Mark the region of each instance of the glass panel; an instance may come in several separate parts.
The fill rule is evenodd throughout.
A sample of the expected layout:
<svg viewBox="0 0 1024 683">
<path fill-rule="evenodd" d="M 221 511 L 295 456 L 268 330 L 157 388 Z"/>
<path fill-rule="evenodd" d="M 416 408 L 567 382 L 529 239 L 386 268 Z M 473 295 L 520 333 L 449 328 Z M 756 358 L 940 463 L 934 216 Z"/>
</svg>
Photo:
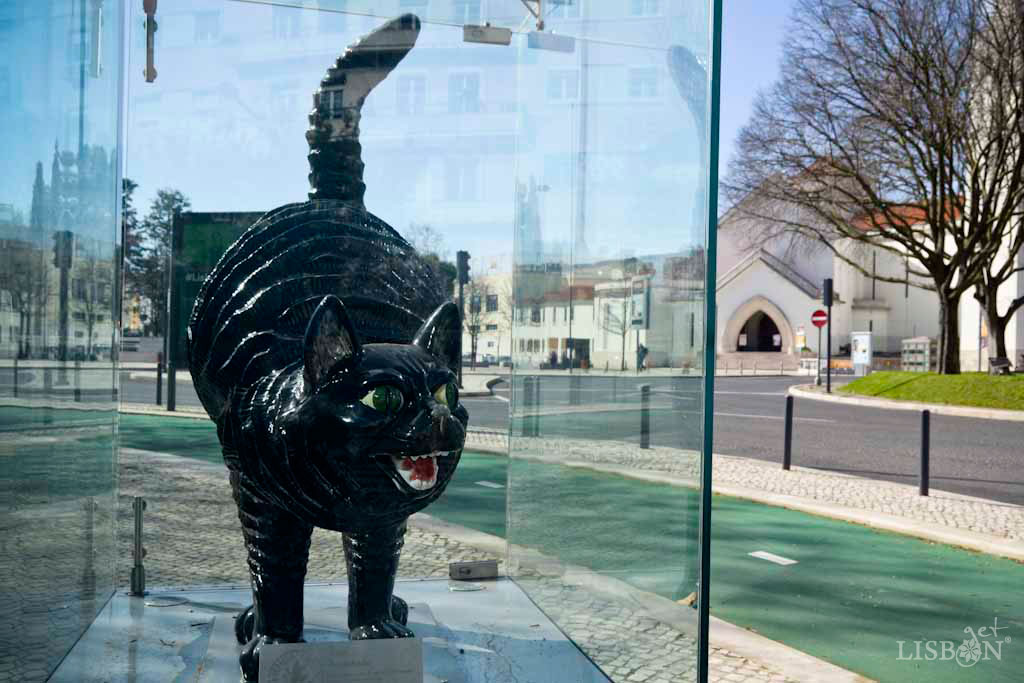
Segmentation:
<svg viewBox="0 0 1024 683">
<path fill-rule="evenodd" d="M 123 20 L 120 2 L 83 1 L 0 4 L 0 148 L 4 149 L 0 181 L 0 530 L 0 681 L 44 681 L 110 597 L 115 587 L 115 526 L 119 515 L 115 462 L 120 234 L 119 228 L 121 39 Z"/>
<path fill-rule="evenodd" d="M 509 571 L 534 599 L 613 679 L 624 680 L 640 666 L 653 678 L 684 680 L 697 677 L 697 577 L 703 382 L 706 202 L 709 175 L 707 122 L 710 3 L 633 2 L 626 9 L 586 2 L 556 26 L 576 39 L 528 38 L 520 43 L 517 199 L 512 356 L 514 362 L 508 502 Z M 656 612 L 662 621 L 648 629 L 624 629 L 622 623 L 641 623 Z"/>
<path fill-rule="evenodd" d="M 391 3 L 386 12 L 369 2 L 334 13 L 321 6 L 191 0 L 160 6 L 155 54 L 156 80 L 145 83 L 146 39 L 144 30 L 132 32 L 130 50 L 126 176 L 137 185 L 133 202 L 141 220 L 151 217 L 163 227 L 172 283 L 166 348 L 162 346 L 163 311 L 156 305 L 150 318 L 135 320 L 143 347 L 163 348 L 176 381 L 167 384 L 157 407 L 153 378 L 155 355 L 131 382 L 138 414 L 123 418 L 134 449 L 125 451 L 133 472 L 124 485 L 146 497 L 146 572 L 150 586 L 248 583 L 246 551 L 214 423 L 207 418 L 189 374 L 185 331 L 199 287 L 225 249 L 264 212 L 306 199 L 311 190 L 308 131 L 314 93 L 323 86 L 320 102 L 325 119 L 340 120 L 351 111 L 345 90 L 320 84 L 346 48 L 402 11 L 420 12 L 421 4 Z M 462 25 L 451 22 L 449 5 L 443 21 L 433 21 L 437 3 L 421 3 L 428 8 L 414 46 L 390 75 L 370 90 L 357 114 L 366 209 L 414 243 L 443 283 L 443 298 L 453 298 L 456 251 L 470 252 L 473 278 L 494 274 L 505 284 L 481 297 L 478 308 L 495 318 L 510 292 L 516 117 L 516 48 L 464 42 Z M 448 561 L 499 558 L 503 553 L 461 545 L 452 534 L 442 537 L 415 519 L 406 537 L 398 577 L 448 576 Z M 459 476 L 425 512 L 446 521 L 490 532 L 504 528 L 504 489 L 485 489 Z M 458 471 L 483 472 L 477 479 L 504 481 L 505 460 L 482 454 L 480 447 L 506 449 L 507 403 L 481 397 L 466 401 L 470 414 L 470 444 Z M 306 579 L 312 581 L 344 579 L 346 568 L 340 533 L 315 529 Z M 479 360 L 509 355 L 507 323 L 489 319 L 481 328 Z M 486 380 L 498 377 L 493 369 L 467 370 L 466 392 L 486 393 Z M 514 0 L 507 0 L 504 10 L 521 20 L 526 10 Z M 131 4 L 132 26 L 143 26 L 141 4 Z M 479 13 L 480 3 L 462 3 L 461 11 L 471 18 Z M 160 284 L 155 291 L 141 289 L 137 298 L 160 299 Z M 368 296 L 386 296 L 386 288 L 367 285 Z M 307 235 L 321 234 L 314 224 Z"/>
</svg>

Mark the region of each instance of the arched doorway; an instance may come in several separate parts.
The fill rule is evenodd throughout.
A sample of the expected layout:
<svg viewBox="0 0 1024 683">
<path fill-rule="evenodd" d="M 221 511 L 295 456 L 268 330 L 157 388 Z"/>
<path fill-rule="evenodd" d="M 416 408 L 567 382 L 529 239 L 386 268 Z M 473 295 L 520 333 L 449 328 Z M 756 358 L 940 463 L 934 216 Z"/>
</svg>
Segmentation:
<svg viewBox="0 0 1024 683">
<path fill-rule="evenodd" d="M 726 354 L 741 351 L 739 342 L 741 333 L 746 332 L 746 347 L 758 346 L 760 338 L 769 341 L 767 352 L 795 353 L 793 329 L 787 316 L 775 303 L 763 296 L 754 296 L 735 308 L 729 316 L 719 336 L 719 353 Z M 781 346 L 776 344 L 775 333 L 780 335 Z M 750 324 L 753 320 L 755 324 L 752 331 Z M 747 348 L 749 352 L 755 348 Z"/>
<path fill-rule="evenodd" d="M 738 352 L 778 352 L 782 350 L 782 335 L 778 326 L 773 319 L 762 310 L 758 310 L 748 318 L 740 330 L 736 342 Z"/>
</svg>

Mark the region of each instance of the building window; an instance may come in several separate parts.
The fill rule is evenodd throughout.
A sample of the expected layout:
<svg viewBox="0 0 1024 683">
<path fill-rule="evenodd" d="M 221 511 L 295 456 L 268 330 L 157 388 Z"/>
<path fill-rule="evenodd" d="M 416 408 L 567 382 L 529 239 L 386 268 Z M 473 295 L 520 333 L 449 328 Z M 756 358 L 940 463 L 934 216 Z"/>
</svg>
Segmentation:
<svg viewBox="0 0 1024 683">
<path fill-rule="evenodd" d="M 341 12 L 329 11 L 325 11 L 321 9 L 318 13 L 318 32 L 327 34 L 344 32 L 346 27 L 345 14 Z"/>
<path fill-rule="evenodd" d="M 496 342 L 490 341 L 487 342 L 487 347 L 490 348 L 494 348 Z"/>
<path fill-rule="evenodd" d="M 445 191 L 446 199 L 450 201 L 474 201 L 478 199 L 478 185 L 477 178 L 479 170 L 477 158 L 447 158 L 446 163 L 446 186 Z"/>
<path fill-rule="evenodd" d="M 449 113 L 474 113 L 479 112 L 479 75 L 474 73 L 468 74 L 450 74 L 448 85 L 448 93 Z"/>
<path fill-rule="evenodd" d="M 485 326 L 485 330 L 489 332 L 496 331 L 497 331 L 499 325 L 495 324 L 488 324 Z"/>
<path fill-rule="evenodd" d="M 468 325 L 470 333 L 475 335 L 479 333 L 480 329 L 479 325 Z"/>
<path fill-rule="evenodd" d="M 530 322 L 536 324 L 540 324 L 542 317 L 542 310 L 539 305 L 535 305 L 531 307 L 531 318 Z"/>
<path fill-rule="evenodd" d="M 547 97 L 551 100 L 575 100 L 578 96 L 578 72 L 575 70 L 551 70 L 547 76 Z"/>
<path fill-rule="evenodd" d="M 549 17 L 554 18 L 578 18 L 580 15 L 580 6 L 584 0 L 556 0 L 550 3 L 552 6 L 549 12 Z"/>
<path fill-rule="evenodd" d="M 649 98 L 657 96 L 658 74 L 656 69 L 652 67 L 640 67 L 629 69 L 628 86 L 629 96 L 635 98 Z"/>
<path fill-rule="evenodd" d="M 274 38 L 283 39 L 290 39 L 299 37 L 301 32 L 301 26 L 300 22 L 301 16 L 297 9 L 288 7 L 274 6 L 272 9 L 272 30 Z"/>
<path fill-rule="evenodd" d="M 481 313 L 481 297 L 478 295 L 473 295 L 470 299 L 470 313 Z"/>
<path fill-rule="evenodd" d="M 396 106 L 398 114 L 422 114 L 424 110 L 426 80 L 424 76 L 402 76 L 397 79 L 396 98 Z"/>
<path fill-rule="evenodd" d="M 498 302 L 498 295 L 494 294 L 488 294 L 486 297 L 486 312 L 497 312 L 499 307 Z"/>
<path fill-rule="evenodd" d="M 86 316 L 84 312 L 75 311 L 72 315 L 73 320 L 81 322 L 85 322 Z"/>
<path fill-rule="evenodd" d="M 211 42 L 219 39 L 221 31 L 221 13 L 218 11 L 204 11 L 195 13 L 195 25 L 194 38 L 196 42 Z"/>
<path fill-rule="evenodd" d="M 463 24 L 479 24 L 481 15 L 480 8 L 480 0 L 455 0 L 453 4 L 453 22 Z"/>
<path fill-rule="evenodd" d="M 653 16 L 658 14 L 659 8 L 659 0 L 631 0 L 631 5 L 630 14 L 633 16 Z"/>
</svg>

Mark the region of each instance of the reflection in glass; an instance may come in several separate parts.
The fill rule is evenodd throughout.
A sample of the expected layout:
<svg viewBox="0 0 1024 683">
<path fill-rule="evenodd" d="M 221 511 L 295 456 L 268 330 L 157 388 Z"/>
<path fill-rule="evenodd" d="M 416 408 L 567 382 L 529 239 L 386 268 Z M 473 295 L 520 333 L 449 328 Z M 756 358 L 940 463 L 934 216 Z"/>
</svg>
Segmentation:
<svg viewBox="0 0 1024 683">
<path fill-rule="evenodd" d="M 91 621 L 115 588 L 116 469 L 115 462 L 119 273 L 118 191 L 120 174 L 118 129 L 121 5 L 93 0 L 86 2 L 7 3 L 0 11 L 0 145 L 4 150 L 4 173 L 0 175 L 0 433 L 0 603 L 0 680 L 43 681 Z"/>
</svg>

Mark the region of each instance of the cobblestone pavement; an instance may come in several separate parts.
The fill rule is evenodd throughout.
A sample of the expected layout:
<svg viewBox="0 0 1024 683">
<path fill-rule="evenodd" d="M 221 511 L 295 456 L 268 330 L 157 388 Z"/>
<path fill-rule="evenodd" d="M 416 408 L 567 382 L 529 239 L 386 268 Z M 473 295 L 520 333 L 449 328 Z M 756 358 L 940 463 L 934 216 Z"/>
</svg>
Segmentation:
<svg viewBox="0 0 1024 683">
<path fill-rule="evenodd" d="M 123 448 L 119 513 L 119 557 L 130 558 L 131 496 L 142 493 L 147 501 L 145 524 L 147 555 L 145 561 L 148 585 L 174 586 L 216 584 L 247 584 L 247 571 L 238 520 L 224 468 L 177 457 Z M 530 596 L 587 654 L 618 682 L 641 683 L 667 683 L 694 679 L 696 644 L 691 636 L 640 613 L 635 607 L 550 577 L 534 576 L 528 579 Z M 493 558 L 493 554 L 433 530 L 417 527 L 413 519 L 407 537 L 398 576 L 403 577 L 447 577 L 449 562 Z M 787 681 L 779 670 L 714 646 L 710 655 L 712 681 Z M 308 580 L 345 580 L 345 567 L 340 534 L 316 530 L 313 535 Z M 119 586 L 127 585 L 130 566 L 128 558 L 118 566 Z"/>
<path fill-rule="evenodd" d="M 713 481 L 715 485 L 743 487 L 763 492 L 794 496 L 819 502 L 885 514 L 966 531 L 971 531 L 1014 540 L 1024 540 L 1024 507 L 952 493 L 932 490 L 928 497 L 919 496 L 916 486 L 893 483 L 805 468 L 783 471 L 779 465 L 741 457 L 715 454 L 713 465 Z M 670 474 L 691 481 L 696 487 L 699 475 L 699 458 L 696 452 L 655 446 L 641 450 L 637 445 L 622 442 L 569 439 L 549 439 L 515 436 L 512 441 L 517 457 L 533 457 L 554 462 L 567 463 L 574 462 Z M 467 447 L 508 452 L 506 435 L 496 432 L 471 432 Z"/>
</svg>

